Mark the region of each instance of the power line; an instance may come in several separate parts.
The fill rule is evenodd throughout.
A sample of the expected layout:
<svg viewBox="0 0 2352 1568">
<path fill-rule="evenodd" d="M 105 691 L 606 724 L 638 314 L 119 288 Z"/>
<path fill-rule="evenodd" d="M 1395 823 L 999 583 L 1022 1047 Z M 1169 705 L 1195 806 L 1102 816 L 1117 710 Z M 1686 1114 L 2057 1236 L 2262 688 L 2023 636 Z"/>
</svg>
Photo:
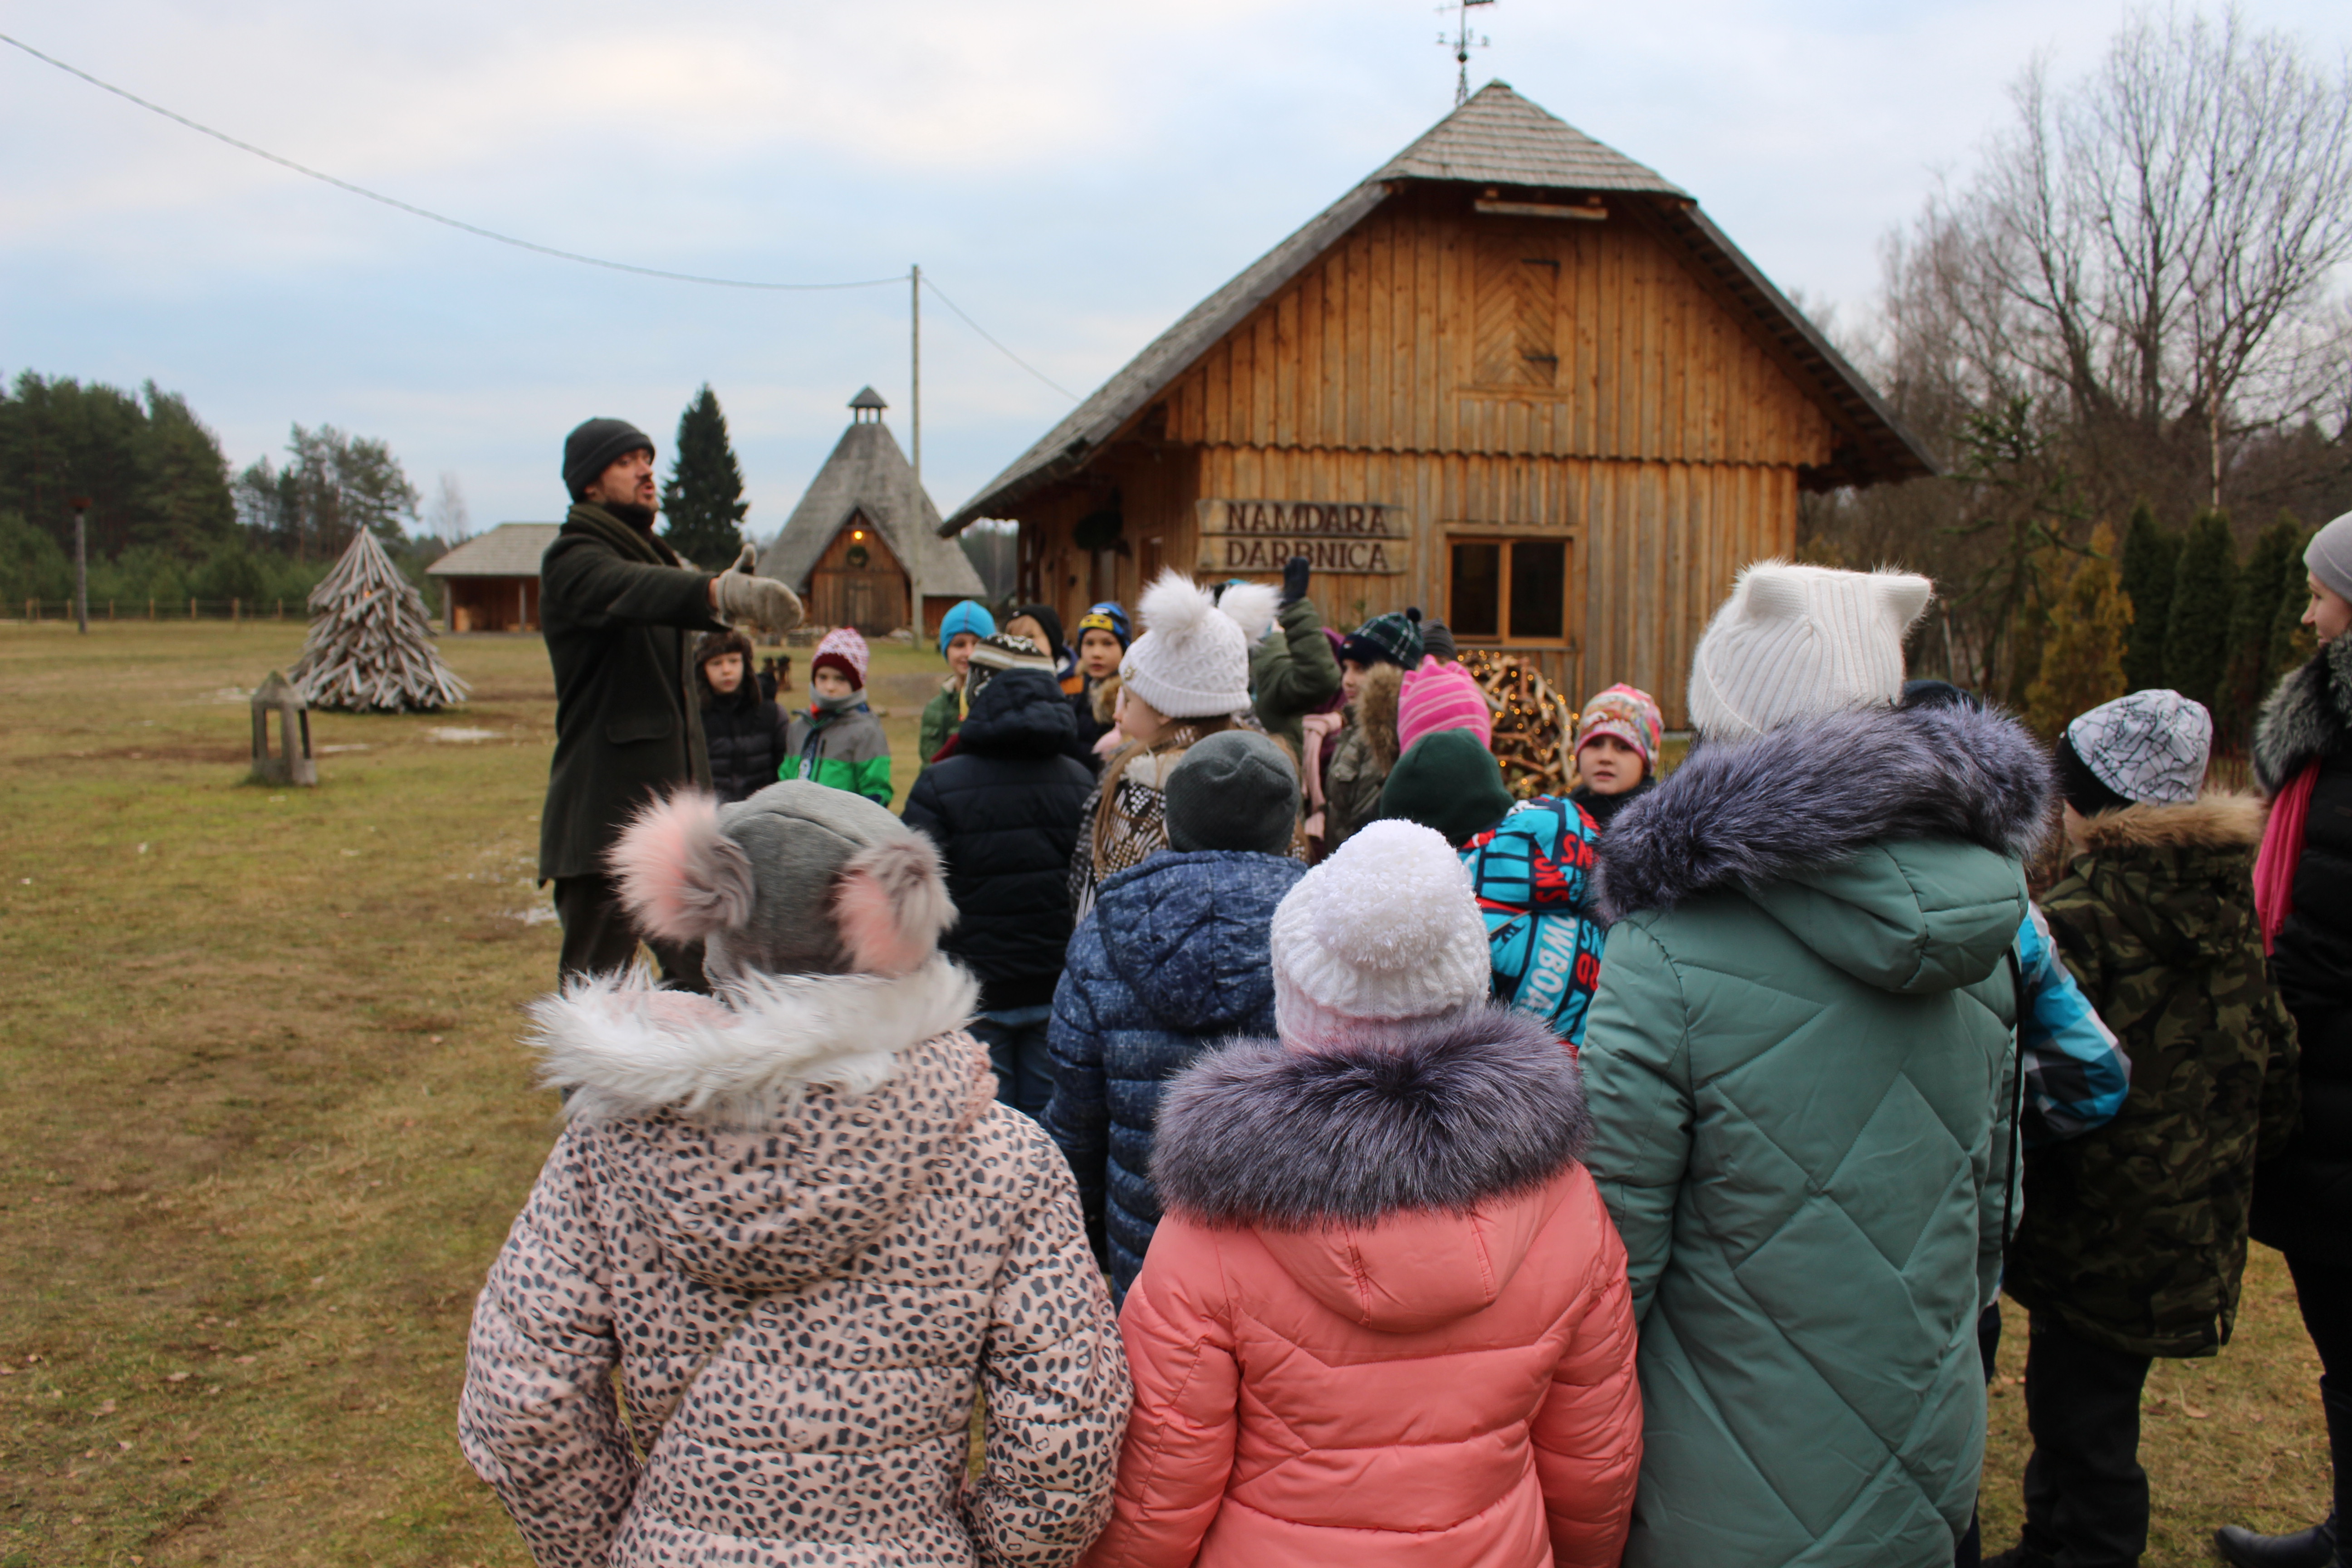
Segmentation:
<svg viewBox="0 0 2352 1568">
<path fill-rule="evenodd" d="M 635 275 L 707 286 L 768 291 L 820 291 L 877 287 L 907 281 L 908 274 L 837 283 L 780 283 L 724 279 L 671 271 L 624 263 L 561 249 L 509 236 L 424 208 L 319 171 L 243 141 L 151 101 L 47 55 L 14 37 L 0 33 L 0 41 L 121 99 L 227 145 L 341 190 L 426 220 L 511 247 L 572 262 Z"/>
<path fill-rule="evenodd" d="M 1077 395 L 1070 392 L 1021 358 L 983 329 L 942 292 L 929 275 L 920 277 L 920 284 L 926 288 L 980 336 L 1013 362 L 1045 385 L 1074 402 L 1078 401 Z"/>
</svg>

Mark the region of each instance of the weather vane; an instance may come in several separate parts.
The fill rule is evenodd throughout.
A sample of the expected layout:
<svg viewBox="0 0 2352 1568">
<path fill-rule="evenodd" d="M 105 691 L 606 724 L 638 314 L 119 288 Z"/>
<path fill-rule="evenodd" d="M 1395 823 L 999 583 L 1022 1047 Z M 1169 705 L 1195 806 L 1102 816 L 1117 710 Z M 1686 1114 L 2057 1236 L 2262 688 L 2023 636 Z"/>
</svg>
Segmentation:
<svg viewBox="0 0 2352 1568">
<path fill-rule="evenodd" d="M 1465 103 L 1469 96 L 1467 65 L 1470 49 L 1488 47 L 1491 40 L 1482 35 L 1474 35 L 1467 25 L 1471 9 L 1496 4 L 1497 0 L 1451 0 L 1450 4 L 1440 5 L 1437 9 L 1440 15 L 1451 13 L 1455 16 L 1456 25 L 1453 37 L 1441 34 L 1437 41 L 1441 47 L 1451 47 L 1458 66 L 1456 107 Z"/>
</svg>

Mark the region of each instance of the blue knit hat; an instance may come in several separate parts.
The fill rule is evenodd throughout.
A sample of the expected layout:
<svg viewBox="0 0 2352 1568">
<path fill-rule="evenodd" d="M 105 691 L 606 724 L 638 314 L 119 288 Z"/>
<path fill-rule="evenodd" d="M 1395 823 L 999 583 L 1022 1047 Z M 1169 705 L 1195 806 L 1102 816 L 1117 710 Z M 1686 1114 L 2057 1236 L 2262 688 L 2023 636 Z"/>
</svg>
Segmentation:
<svg viewBox="0 0 2352 1568">
<path fill-rule="evenodd" d="M 1073 634 L 1081 642 L 1087 629 L 1099 629 L 1108 632 L 1116 637 L 1124 650 L 1132 641 L 1129 620 L 1122 605 L 1113 601 L 1106 601 L 1090 605 L 1085 614 L 1074 624 Z"/>
<path fill-rule="evenodd" d="M 997 628 L 992 614 L 978 602 L 967 599 L 952 606 L 942 617 L 939 632 L 938 646 L 940 654 L 944 658 L 950 641 L 956 636 L 967 633 L 983 638 L 995 635 Z"/>
</svg>

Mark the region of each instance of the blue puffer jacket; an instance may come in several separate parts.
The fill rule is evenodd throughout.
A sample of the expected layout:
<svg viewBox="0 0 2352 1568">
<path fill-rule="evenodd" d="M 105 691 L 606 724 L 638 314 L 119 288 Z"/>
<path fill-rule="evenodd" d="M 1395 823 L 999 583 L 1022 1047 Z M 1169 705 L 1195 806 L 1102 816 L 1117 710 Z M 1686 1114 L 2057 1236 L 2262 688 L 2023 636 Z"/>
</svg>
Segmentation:
<svg viewBox="0 0 2352 1568">
<path fill-rule="evenodd" d="M 1090 1232 L 1106 1237 L 1113 1299 L 1121 1300 L 1138 1274 L 1161 1210 L 1149 1174 L 1155 1121 L 1163 1085 L 1206 1047 L 1232 1036 L 1271 1037 L 1274 1026 L 1268 930 L 1276 907 L 1307 869 L 1297 860 L 1253 852 L 1161 852 L 1108 879 L 1071 941 L 1049 1027 L 1056 1088 L 1042 1121 L 1072 1164 Z"/>
</svg>

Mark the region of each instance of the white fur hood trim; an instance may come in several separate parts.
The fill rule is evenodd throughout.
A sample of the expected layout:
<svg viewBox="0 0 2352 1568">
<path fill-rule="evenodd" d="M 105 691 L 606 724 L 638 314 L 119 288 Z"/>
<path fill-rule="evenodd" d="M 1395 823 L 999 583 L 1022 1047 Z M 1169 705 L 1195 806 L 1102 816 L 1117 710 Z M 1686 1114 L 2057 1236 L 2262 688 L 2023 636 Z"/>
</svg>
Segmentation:
<svg viewBox="0 0 2352 1568">
<path fill-rule="evenodd" d="M 912 973 L 897 979 L 876 975 L 752 975 L 713 998 L 655 986 L 646 971 L 581 979 L 530 1005 L 534 1028 L 527 1039 L 541 1055 L 543 1084 L 569 1091 L 565 1115 L 599 1121 L 639 1117 L 669 1108 L 699 1121 L 741 1125 L 768 1121 L 813 1084 L 866 1093 L 894 1074 L 899 1055 L 965 1025 L 977 1010 L 978 982 L 943 957 L 935 956 Z"/>
</svg>

